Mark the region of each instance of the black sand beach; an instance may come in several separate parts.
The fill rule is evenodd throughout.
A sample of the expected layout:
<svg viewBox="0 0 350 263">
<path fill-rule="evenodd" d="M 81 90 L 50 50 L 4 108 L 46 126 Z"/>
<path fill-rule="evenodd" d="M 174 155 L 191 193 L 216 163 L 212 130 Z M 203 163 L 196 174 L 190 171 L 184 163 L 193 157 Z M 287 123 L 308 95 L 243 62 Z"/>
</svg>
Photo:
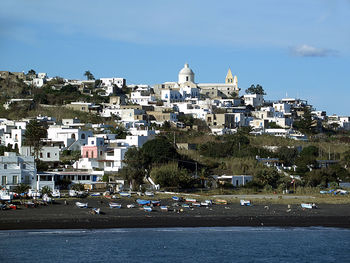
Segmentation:
<svg viewBox="0 0 350 263">
<path fill-rule="evenodd" d="M 290 205 L 290 210 L 285 204 L 254 204 L 250 207 L 241 207 L 237 201 L 226 205 L 214 205 L 210 207 L 198 207 L 193 209 L 177 207 L 172 207 L 175 202 L 170 199 L 161 199 L 162 205 L 169 205 L 169 212 L 162 212 L 158 206 L 151 212 L 146 212 L 138 207 L 127 209 L 126 204 L 135 203 L 136 198 L 125 198 L 115 201 L 122 204 L 122 209 L 111 209 L 108 204 L 109 200 L 102 197 L 90 197 L 83 199 L 67 199 L 68 205 L 64 205 L 64 199 L 58 199 L 52 204 L 30 208 L 20 205 L 17 210 L 6 210 L 0 211 L 0 230 L 41 229 L 83 229 L 116 228 L 179 227 L 201 227 L 224 226 L 261 226 L 298 227 L 316 226 L 350 228 L 350 204 L 318 204 L 318 209 L 308 209 L 304 210 L 298 205 Z M 88 202 L 89 208 L 85 209 L 76 207 L 75 201 Z M 95 215 L 91 213 L 92 207 L 101 209 L 101 214 Z"/>
</svg>

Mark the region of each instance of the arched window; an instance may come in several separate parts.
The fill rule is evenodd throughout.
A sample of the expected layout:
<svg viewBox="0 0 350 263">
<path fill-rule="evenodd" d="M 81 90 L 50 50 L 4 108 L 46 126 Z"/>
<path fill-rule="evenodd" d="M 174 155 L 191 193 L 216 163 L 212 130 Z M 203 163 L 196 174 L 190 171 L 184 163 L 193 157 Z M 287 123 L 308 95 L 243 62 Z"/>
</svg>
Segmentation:
<svg viewBox="0 0 350 263">
<path fill-rule="evenodd" d="M 72 139 L 75 139 L 76 138 L 74 132 L 71 136 Z"/>
<path fill-rule="evenodd" d="M 86 138 L 84 133 L 82 134 L 81 135 L 81 139 L 84 140 Z"/>
</svg>

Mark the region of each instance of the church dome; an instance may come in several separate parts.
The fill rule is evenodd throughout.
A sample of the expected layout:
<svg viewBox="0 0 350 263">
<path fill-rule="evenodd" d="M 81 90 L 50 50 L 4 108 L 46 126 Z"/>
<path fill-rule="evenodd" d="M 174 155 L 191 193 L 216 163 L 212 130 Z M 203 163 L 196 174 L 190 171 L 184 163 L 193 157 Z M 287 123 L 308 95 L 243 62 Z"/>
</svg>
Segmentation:
<svg viewBox="0 0 350 263">
<path fill-rule="evenodd" d="M 181 69 L 178 76 L 179 81 L 178 81 L 180 84 L 188 81 L 193 82 L 194 82 L 194 72 L 190 69 L 188 64 L 187 63 L 183 66 L 185 67 Z"/>
</svg>

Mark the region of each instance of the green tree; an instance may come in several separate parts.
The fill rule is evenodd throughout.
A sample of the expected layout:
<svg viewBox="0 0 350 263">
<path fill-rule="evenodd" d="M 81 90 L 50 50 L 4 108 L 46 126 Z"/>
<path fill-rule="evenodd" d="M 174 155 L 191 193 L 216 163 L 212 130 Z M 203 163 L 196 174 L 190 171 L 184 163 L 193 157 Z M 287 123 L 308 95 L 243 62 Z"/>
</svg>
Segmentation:
<svg viewBox="0 0 350 263">
<path fill-rule="evenodd" d="M 270 169 L 266 169 L 266 168 L 258 171 L 254 177 L 254 180 L 258 183 L 263 187 L 265 187 L 268 185 L 275 189 L 276 187 L 277 189 L 277 184 L 280 179 L 280 176 L 277 171 Z"/>
<path fill-rule="evenodd" d="M 40 192 L 42 196 L 46 194 L 47 196 L 51 196 L 52 195 L 52 191 L 50 187 L 46 186 L 45 186 L 41 188 Z"/>
<path fill-rule="evenodd" d="M 86 76 L 87 80 L 95 80 L 95 79 L 92 73 L 88 70 L 89 71 L 85 71 L 84 76 Z"/>
<path fill-rule="evenodd" d="M 189 175 L 187 171 L 185 169 L 181 169 L 179 168 L 177 163 L 170 163 L 152 168 L 151 174 L 151 178 L 155 181 L 155 183 L 160 185 L 162 187 L 188 188 L 189 188 L 193 187 L 194 181 L 193 177 Z"/>
<path fill-rule="evenodd" d="M 143 145 L 141 149 L 144 160 L 146 167 L 150 167 L 154 164 L 164 163 L 168 163 L 169 161 L 179 159 L 180 157 L 172 143 L 171 143 L 164 137 L 156 137 L 155 139 L 148 141 Z"/>
<path fill-rule="evenodd" d="M 304 107 L 302 111 L 303 111 L 303 115 L 300 120 L 298 120 L 293 123 L 293 127 L 299 131 L 305 134 L 312 134 L 316 132 L 315 128 L 316 124 L 315 121 L 313 121 L 311 113 L 311 111 L 308 107 Z"/>
<path fill-rule="evenodd" d="M 42 139 L 47 137 L 47 130 L 40 122 L 35 120 L 31 120 L 27 125 L 26 128 L 25 135 L 24 133 L 25 139 L 24 144 L 33 147 L 34 151 L 34 155 L 38 160 L 39 153 L 42 147 L 41 140 Z"/>
<path fill-rule="evenodd" d="M 252 85 L 247 89 L 245 90 L 246 94 L 253 94 L 266 95 L 266 94 L 262 86 L 258 84 L 255 86 L 256 85 Z"/>
</svg>

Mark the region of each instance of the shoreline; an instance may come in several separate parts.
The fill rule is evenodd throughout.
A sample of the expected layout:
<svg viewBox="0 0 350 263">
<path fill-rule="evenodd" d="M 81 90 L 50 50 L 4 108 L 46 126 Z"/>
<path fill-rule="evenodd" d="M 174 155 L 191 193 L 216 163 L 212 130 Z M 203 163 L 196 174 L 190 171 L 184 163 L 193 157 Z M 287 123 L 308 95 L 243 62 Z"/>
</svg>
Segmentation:
<svg viewBox="0 0 350 263">
<path fill-rule="evenodd" d="M 207 217 L 203 218 L 195 217 L 191 218 L 183 217 L 173 217 L 167 218 L 153 217 L 149 218 L 145 217 L 136 217 L 132 218 L 128 217 L 113 218 L 112 220 L 103 218 L 87 219 L 81 219 L 73 220 L 69 219 L 47 220 L 18 220 L 14 221 L 0 220 L 0 230 L 19 230 L 42 229 L 98 229 L 121 228 L 165 228 L 188 227 L 261 227 L 322 227 L 343 228 L 350 229 L 350 218 L 346 216 L 314 217 L 310 218 L 297 216 L 293 217 L 285 217 L 277 216 L 273 217 L 261 216 L 252 217 L 248 216 L 244 217 L 214 217 L 210 218 Z"/>
<path fill-rule="evenodd" d="M 134 198 L 121 198 L 116 201 L 122 205 L 121 209 L 109 209 L 109 201 L 102 197 L 94 197 L 96 198 L 74 199 L 68 200 L 68 205 L 65 205 L 64 199 L 58 199 L 52 204 L 35 208 L 28 208 L 21 206 L 16 210 L 6 210 L 0 211 L 0 230 L 50 229 L 93 229 L 124 228 L 199 227 L 230 227 L 234 226 L 267 227 L 310 227 L 314 226 L 344 228 L 350 228 L 350 204 L 318 204 L 318 209 L 302 209 L 300 205 L 294 204 L 290 205 L 267 203 L 256 203 L 249 207 L 241 206 L 237 201 L 226 205 L 214 205 L 210 207 L 198 207 L 191 209 L 174 206 L 174 201 L 170 199 L 161 199 L 161 204 L 169 207 L 169 212 L 162 212 L 159 207 L 155 207 L 153 212 L 146 212 L 141 208 L 136 207 L 131 209 L 126 208 L 127 204 L 135 203 Z M 76 207 L 75 201 L 88 202 L 89 208 L 85 209 Z M 97 215 L 90 214 L 93 207 L 101 208 L 101 214 Z"/>
</svg>

